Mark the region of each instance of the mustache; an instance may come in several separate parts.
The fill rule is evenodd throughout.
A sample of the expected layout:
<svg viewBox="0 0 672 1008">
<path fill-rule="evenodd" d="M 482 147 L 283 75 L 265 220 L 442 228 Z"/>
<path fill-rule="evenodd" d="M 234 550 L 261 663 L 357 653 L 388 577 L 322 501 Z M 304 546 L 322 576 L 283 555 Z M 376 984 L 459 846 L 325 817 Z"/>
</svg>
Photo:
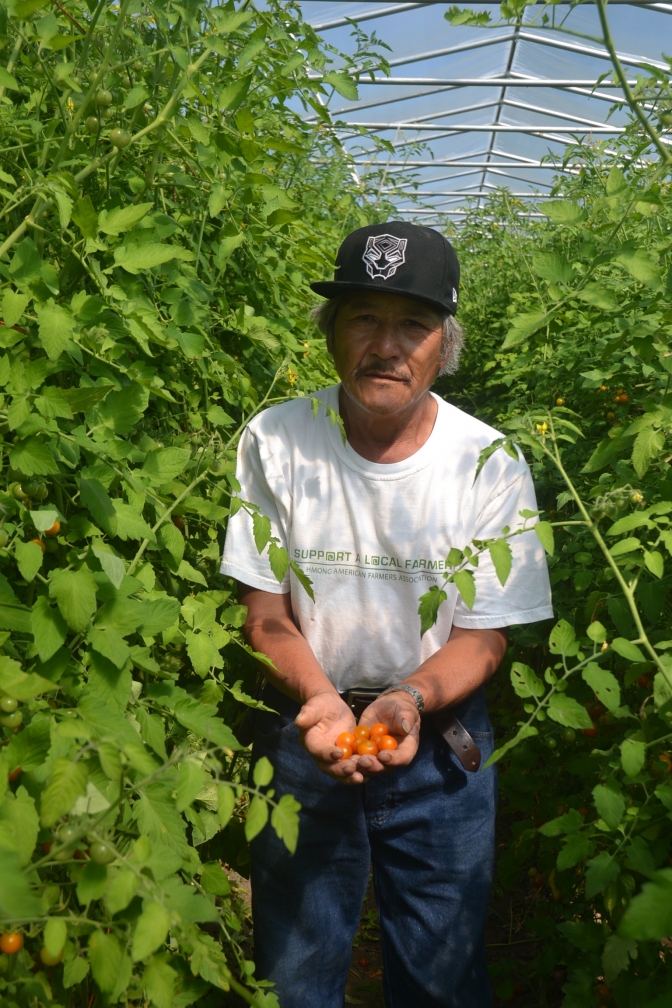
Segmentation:
<svg viewBox="0 0 672 1008">
<path fill-rule="evenodd" d="M 370 376 L 389 377 L 404 383 L 409 384 L 411 380 L 410 375 L 392 364 L 381 363 L 377 365 L 371 364 L 362 366 L 355 369 L 353 376 L 356 379 L 366 376 Z"/>
</svg>

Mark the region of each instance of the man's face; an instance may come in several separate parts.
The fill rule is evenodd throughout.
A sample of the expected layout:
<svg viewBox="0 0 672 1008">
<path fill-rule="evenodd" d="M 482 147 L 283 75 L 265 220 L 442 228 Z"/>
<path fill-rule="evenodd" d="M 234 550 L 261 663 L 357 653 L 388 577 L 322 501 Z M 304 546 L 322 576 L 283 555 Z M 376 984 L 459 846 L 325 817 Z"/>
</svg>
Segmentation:
<svg viewBox="0 0 672 1008">
<path fill-rule="evenodd" d="M 442 319 L 439 312 L 421 301 L 385 292 L 364 291 L 353 293 L 346 298 L 337 313 L 333 351 L 334 363 L 346 394 L 368 412 L 381 415 L 397 413 L 421 398 L 434 381 L 441 365 Z"/>
</svg>

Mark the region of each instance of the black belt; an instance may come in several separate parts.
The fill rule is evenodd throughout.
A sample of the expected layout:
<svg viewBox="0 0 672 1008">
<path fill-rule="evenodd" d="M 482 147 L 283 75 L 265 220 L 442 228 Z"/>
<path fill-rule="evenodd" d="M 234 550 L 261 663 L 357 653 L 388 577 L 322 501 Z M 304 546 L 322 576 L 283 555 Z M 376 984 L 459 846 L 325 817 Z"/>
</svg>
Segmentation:
<svg viewBox="0 0 672 1008">
<path fill-rule="evenodd" d="M 439 732 L 455 754 L 464 769 L 470 772 L 478 771 L 481 761 L 481 752 L 471 736 L 458 719 L 452 712 L 449 707 L 427 717 Z M 353 712 L 355 717 L 358 721 L 364 710 L 375 700 L 379 697 L 384 689 L 368 688 L 353 688 L 340 695 Z"/>
</svg>

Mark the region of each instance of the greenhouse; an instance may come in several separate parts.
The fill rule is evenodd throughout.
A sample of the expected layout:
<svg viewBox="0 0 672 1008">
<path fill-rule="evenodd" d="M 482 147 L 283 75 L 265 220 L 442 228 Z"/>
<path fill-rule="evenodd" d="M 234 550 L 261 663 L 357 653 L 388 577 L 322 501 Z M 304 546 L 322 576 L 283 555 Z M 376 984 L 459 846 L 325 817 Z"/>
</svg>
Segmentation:
<svg viewBox="0 0 672 1008">
<path fill-rule="evenodd" d="M 379 1008 L 669 1008 L 672 999 L 672 131 L 671 4 L 631 2 L 454 4 L 323 0 L 0 0 L 0 1008 L 235 1008 L 340 1008 L 351 1003 Z"/>
</svg>

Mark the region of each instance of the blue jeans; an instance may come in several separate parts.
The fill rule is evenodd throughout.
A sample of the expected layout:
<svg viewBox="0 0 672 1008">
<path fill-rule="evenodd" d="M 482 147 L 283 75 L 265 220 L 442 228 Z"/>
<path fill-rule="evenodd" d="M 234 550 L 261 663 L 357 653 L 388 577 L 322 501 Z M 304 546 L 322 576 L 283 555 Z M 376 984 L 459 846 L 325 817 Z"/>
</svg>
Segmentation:
<svg viewBox="0 0 672 1008">
<path fill-rule="evenodd" d="M 293 721 L 299 706 L 269 685 L 263 700 L 279 714 L 259 713 L 253 750 L 255 760 L 265 754 L 273 764 L 275 797 L 291 792 L 301 804 L 298 850 L 290 856 L 269 825 L 251 844 L 252 909 L 254 921 L 256 976 L 274 981 L 281 1008 L 343 1008 L 345 984 L 371 863 L 382 938 L 384 996 L 387 1008 L 491 1008 L 492 996 L 486 968 L 483 932 L 494 861 L 495 769 L 467 774 L 431 722 L 423 720 L 418 753 L 410 766 L 398 768 L 358 786 L 345 786 L 322 774 L 299 742 Z M 481 689 L 454 711 L 480 747 L 484 763 L 493 750 L 493 737 Z"/>
</svg>

